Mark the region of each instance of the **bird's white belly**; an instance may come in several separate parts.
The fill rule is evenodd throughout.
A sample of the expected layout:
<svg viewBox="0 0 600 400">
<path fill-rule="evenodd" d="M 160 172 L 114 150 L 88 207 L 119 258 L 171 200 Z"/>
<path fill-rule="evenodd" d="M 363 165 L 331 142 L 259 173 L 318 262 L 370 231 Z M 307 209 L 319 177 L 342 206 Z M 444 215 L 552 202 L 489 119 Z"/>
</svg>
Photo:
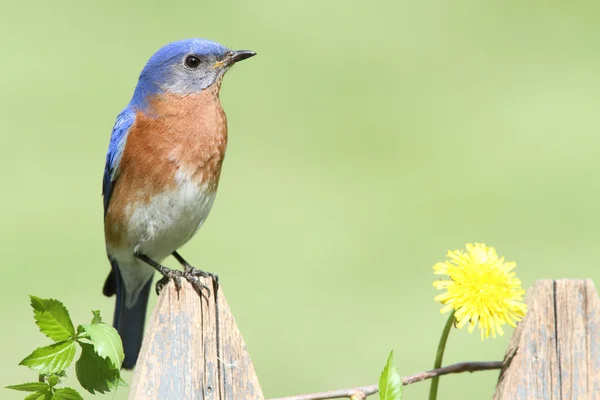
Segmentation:
<svg viewBox="0 0 600 400">
<path fill-rule="evenodd" d="M 216 193 L 208 190 L 207 185 L 196 183 L 184 178 L 178 173 L 176 187 L 151 197 L 149 203 L 134 203 L 127 206 L 126 215 L 128 215 L 127 232 L 127 247 L 106 247 L 110 257 L 117 261 L 122 278 L 128 294 L 125 300 L 127 306 L 133 305 L 145 283 L 152 278 L 154 271 L 152 267 L 135 257 L 135 253 L 145 255 L 159 263 L 187 242 L 197 231 L 201 226 L 210 212 Z"/>
<path fill-rule="evenodd" d="M 147 204 L 135 206 L 131 211 L 128 226 L 128 235 L 135 244 L 133 252 L 146 255 L 158 262 L 165 258 L 184 244 L 196 233 L 210 212 L 215 196 L 214 192 L 208 191 L 207 186 L 186 180 L 180 180 L 176 188 L 160 194 L 153 196 Z"/>
</svg>

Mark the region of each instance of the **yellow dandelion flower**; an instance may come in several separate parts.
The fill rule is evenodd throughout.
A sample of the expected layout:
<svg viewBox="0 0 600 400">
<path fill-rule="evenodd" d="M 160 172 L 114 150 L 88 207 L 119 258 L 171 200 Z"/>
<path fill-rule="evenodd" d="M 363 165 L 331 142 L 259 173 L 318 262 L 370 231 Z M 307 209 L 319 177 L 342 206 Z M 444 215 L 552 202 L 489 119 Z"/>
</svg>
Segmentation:
<svg viewBox="0 0 600 400">
<path fill-rule="evenodd" d="M 447 275 L 451 280 L 439 280 L 432 283 L 435 288 L 447 291 L 435 297 L 435 300 L 445 305 L 440 312 L 445 313 L 454 309 L 457 327 L 461 328 L 469 321 L 468 331 L 472 333 L 478 321 L 481 332 L 481 338 L 492 336 L 503 335 L 502 325 L 507 324 L 515 328 L 517 322 L 523 318 L 527 310 L 527 305 L 522 302 L 525 291 L 521 288 L 521 282 L 513 271 L 517 264 L 513 262 L 505 262 L 503 258 L 499 258 L 494 248 L 481 243 L 466 244 L 467 253 L 461 250 L 449 251 L 447 255 L 448 261 L 438 263 L 433 267 L 435 275 Z"/>
</svg>

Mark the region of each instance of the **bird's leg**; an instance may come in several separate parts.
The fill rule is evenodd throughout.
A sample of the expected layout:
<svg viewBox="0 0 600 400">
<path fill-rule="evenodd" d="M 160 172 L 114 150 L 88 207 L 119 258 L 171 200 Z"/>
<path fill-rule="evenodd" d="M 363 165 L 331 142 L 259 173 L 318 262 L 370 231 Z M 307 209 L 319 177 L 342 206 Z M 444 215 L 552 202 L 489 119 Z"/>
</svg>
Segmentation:
<svg viewBox="0 0 600 400">
<path fill-rule="evenodd" d="M 146 263 L 158 271 L 163 276 L 156 284 L 156 290 L 157 296 L 164 286 L 168 283 L 169 279 L 173 279 L 177 292 L 179 292 L 181 288 L 181 278 L 184 274 L 180 271 L 170 269 L 164 266 L 145 255 L 136 253 L 134 256 L 142 261 Z"/>
<path fill-rule="evenodd" d="M 192 266 L 175 250 L 172 254 L 180 263 L 184 268 L 184 275 L 189 282 L 191 276 L 197 280 L 197 277 L 210 278 L 212 282 L 215 306 L 215 310 L 216 340 L 218 380 L 221 381 L 221 356 L 220 333 L 220 318 L 218 298 L 219 280 L 218 275 L 197 269 Z M 210 289 L 203 285 L 208 291 L 210 296 Z M 221 386 L 219 382 L 219 395 Z"/>
</svg>

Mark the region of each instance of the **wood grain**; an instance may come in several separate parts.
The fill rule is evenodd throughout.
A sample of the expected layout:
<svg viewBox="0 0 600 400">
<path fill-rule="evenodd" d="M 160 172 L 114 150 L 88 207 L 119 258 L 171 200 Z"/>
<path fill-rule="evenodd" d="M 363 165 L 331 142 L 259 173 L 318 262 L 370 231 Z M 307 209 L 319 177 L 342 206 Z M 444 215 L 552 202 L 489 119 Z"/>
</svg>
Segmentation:
<svg viewBox="0 0 600 400">
<path fill-rule="evenodd" d="M 254 368 L 221 287 L 218 293 L 221 335 L 221 360 L 217 359 L 217 342 L 215 332 L 215 309 L 213 296 L 201 298 L 187 281 L 183 281 L 183 287 L 178 294 L 172 281 L 163 289 L 148 325 L 144 341 L 131 385 L 129 399 L 138 400 L 144 399 L 177 400 L 195 399 L 212 400 L 235 400 L 239 399 L 260 400 L 264 399 Z M 212 288 L 210 280 L 200 280 Z"/>
<path fill-rule="evenodd" d="M 525 318 L 518 326 L 513 335 L 505 356 L 505 364 L 496 388 L 494 399 L 542 399 L 546 400 L 571 399 L 600 399 L 600 303 L 592 280 L 563 280 L 539 280 L 527 294 L 528 312 Z"/>
</svg>

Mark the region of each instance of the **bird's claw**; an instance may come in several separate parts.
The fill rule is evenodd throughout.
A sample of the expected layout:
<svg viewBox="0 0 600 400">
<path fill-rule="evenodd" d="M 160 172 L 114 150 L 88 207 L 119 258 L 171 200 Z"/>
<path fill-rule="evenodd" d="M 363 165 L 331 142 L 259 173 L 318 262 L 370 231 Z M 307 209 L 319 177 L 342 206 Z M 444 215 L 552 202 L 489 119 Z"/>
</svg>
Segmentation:
<svg viewBox="0 0 600 400">
<path fill-rule="evenodd" d="M 189 282 L 198 294 L 202 295 L 205 290 L 207 294 L 207 299 L 211 294 L 210 288 L 199 280 L 200 277 L 205 278 L 210 278 L 217 282 L 218 282 L 218 276 L 214 274 L 205 272 L 194 268 L 190 266 L 185 268 L 185 271 L 175 270 L 169 269 L 161 272 L 163 276 L 156 284 L 156 292 L 158 296 L 162 290 L 170 280 L 173 280 L 177 293 L 181 290 L 182 284 L 182 278 Z"/>
<path fill-rule="evenodd" d="M 203 271 L 195 268 L 195 267 L 186 264 L 184 273 L 189 275 L 192 276 L 205 278 L 209 278 L 217 283 L 219 279 L 218 275 L 208 272 Z"/>
<path fill-rule="evenodd" d="M 201 282 L 200 282 L 199 278 L 211 278 L 213 281 L 218 282 L 218 276 L 214 274 L 203 271 L 195 268 L 189 265 L 185 265 L 183 275 L 187 281 L 191 283 L 194 288 L 198 293 L 202 295 L 203 290 L 207 292 L 207 299 L 211 296 L 211 292 L 210 288 Z"/>
<path fill-rule="evenodd" d="M 156 282 L 156 292 L 158 296 L 162 290 L 167 284 L 169 280 L 173 280 L 177 293 L 181 290 L 182 285 L 181 280 L 182 275 L 181 271 L 173 270 L 167 270 L 169 271 L 161 272 L 164 276 Z"/>
</svg>

